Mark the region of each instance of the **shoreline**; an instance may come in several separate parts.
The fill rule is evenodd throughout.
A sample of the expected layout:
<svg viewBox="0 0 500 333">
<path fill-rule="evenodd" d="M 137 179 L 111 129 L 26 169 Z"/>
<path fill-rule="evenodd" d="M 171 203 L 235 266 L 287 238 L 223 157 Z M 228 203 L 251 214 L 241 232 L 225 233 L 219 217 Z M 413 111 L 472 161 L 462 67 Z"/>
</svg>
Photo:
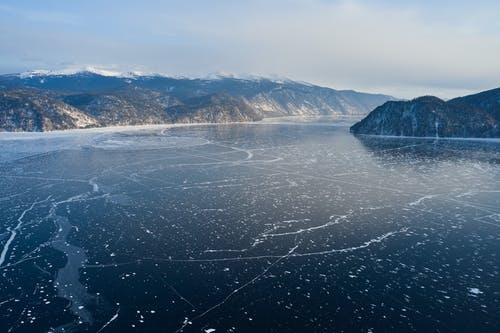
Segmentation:
<svg viewBox="0 0 500 333">
<path fill-rule="evenodd" d="M 19 131 L 19 132 L 0 131 L 0 141 L 23 140 L 34 140 L 40 138 L 55 138 L 73 135 L 79 135 L 109 133 L 115 133 L 131 131 L 136 131 L 190 127 L 249 125 L 296 125 L 348 127 L 352 121 L 359 117 L 356 115 L 332 115 L 302 116 L 297 116 L 270 117 L 257 121 L 228 122 L 220 123 L 178 123 L 156 124 L 128 125 L 118 125 L 102 127 L 82 128 L 78 128 L 38 132 Z M 385 135 L 371 134 L 358 134 L 349 132 L 354 136 L 393 139 L 443 140 L 464 141 L 472 141 L 496 143 L 500 143 L 500 138 L 462 137 L 426 137 Z M 324 120 L 326 122 L 318 122 Z"/>
<path fill-rule="evenodd" d="M 500 143 L 500 138 L 492 138 L 470 137 L 427 137 L 405 136 L 384 135 L 370 134 L 359 134 L 351 133 L 352 135 L 357 136 L 377 138 L 396 139 L 411 139 L 428 140 L 432 140 L 436 141 L 443 140 L 466 141 L 475 141 Z"/>
<path fill-rule="evenodd" d="M 347 121 L 353 119 L 352 117 L 343 115 L 327 115 L 325 116 L 297 116 L 271 117 L 256 121 L 229 122 L 217 123 L 177 123 L 155 124 L 129 125 L 117 125 L 101 127 L 81 128 L 64 129 L 49 131 L 0 131 L 0 141 L 4 140 L 19 139 L 35 139 L 42 136 L 50 136 L 54 137 L 72 134 L 85 134 L 132 131 L 162 129 L 202 126 L 221 126 L 244 125 L 263 125 L 292 124 L 302 125 L 307 124 L 311 124 L 315 121 L 322 120 L 328 120 Z"/>
</svg>

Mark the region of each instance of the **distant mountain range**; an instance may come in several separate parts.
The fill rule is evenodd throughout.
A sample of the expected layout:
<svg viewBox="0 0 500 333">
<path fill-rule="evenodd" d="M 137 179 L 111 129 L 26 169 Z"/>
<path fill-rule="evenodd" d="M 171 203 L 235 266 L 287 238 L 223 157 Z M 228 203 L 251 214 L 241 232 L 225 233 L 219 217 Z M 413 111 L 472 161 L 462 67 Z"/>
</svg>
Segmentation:
<svg viewBox="0 0 500 333">
<path fill-rule="evenodd" d="M 386 95 L 362 93 L 350 90 L 337 90 L 289 80 L 275 80 L 263 78 L 244 79 L 228 77 L 219 77 L 211 79 L 172 78 L 159 75 L 140 75 L 132 74 L 116 76 L 103 75 L 99 73 L 86 71 L 69 74 L 64 74 L 45 72 L 35 72 L 7 75 L 0 75 L 0 131 L 41 131 L 104 126 L 173 123 L 226 122 L 257 121 L 265 117 L 331 115 L 363 116 L 377 106 L 394 98 Z"/>
<path fill-rule="evenodd" d="M 365 118 L 351 127 L 351 132 L 357 134 L 424 137 L 459 137 L 496 138 L 500 137 L 500 87 L 476 94 L 444 101 L 436 97 L 430 96 L 419 97 L 410 101 L 389 101 L 374 110 Z"/>
</svg>

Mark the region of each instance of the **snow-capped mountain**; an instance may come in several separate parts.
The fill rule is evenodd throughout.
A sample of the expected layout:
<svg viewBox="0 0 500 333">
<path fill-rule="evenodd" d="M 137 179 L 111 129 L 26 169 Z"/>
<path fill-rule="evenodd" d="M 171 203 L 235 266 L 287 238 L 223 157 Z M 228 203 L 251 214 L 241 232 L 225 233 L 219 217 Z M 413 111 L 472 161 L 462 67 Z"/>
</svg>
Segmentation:
<svg viewBox="0 0 500 333">
<path fill-rule="evenodd" d="M 226 122 L 256 120 L 264 117 L 326 115 L 350 115 L 363 116 L 377 106 L 393 98 L 389 96 L 326 88 L 286 79 L 273 79 L 257 77 L 238 78 L 230 75 L 219 75 L 209 78 L 193 78 L 171 77 L 155 74 L 147 75 L 133 72 L 127 73 L 118 73 L 88 68 L 84 71 L 37 71 L 8 75 L 0 75 L 0 87 L 2 91 L 22 90 L 32 95 L 38 95 L 53 99 L 74 108 L 93 119 L 93 123 L 84 126 L 103 126 L 114 125 L 209 121 L 214 122 Z M 4 130 L 12 130 L 12 125 L 5 126 L 0 122 L 0 128 Z M 17 109 L 9 109 L 10 113 L 15 114 Z M 202 108 L 198 102 L 205 101 Z M 46 128 L 36 128 L 41 131 Z"/>
<path fill-rule="evenodd" d="M 122 72 L 105 69 L 100 68 L 92 66 L 86 66 L 82 68 L 69 68 L 58 70 L 47 70 L 41 69 L 28 71 L 17 74 L 20 78 L 27 78 L 49 76 L 64 76 L 77 75 L 81 73 L 89 73 L 103 76 L 126 77 L 140 76 L 143 73 L 134 71 L 126 72 Z"/>
</svg>

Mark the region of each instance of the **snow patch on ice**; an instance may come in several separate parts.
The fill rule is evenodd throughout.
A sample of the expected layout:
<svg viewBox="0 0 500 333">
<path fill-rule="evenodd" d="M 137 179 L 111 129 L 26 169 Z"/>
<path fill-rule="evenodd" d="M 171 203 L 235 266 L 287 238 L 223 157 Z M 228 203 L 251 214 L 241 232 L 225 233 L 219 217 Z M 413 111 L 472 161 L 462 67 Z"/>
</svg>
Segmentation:
<svg viewBox="0 0 500 333">
<path fill-rule="evenodd" d="M 478 288 L 474 287 L 469 287 L 471 288 L 468 288 L 469 295 L 472 296 L 476 296 L 484 293 Z"/>
</svg>

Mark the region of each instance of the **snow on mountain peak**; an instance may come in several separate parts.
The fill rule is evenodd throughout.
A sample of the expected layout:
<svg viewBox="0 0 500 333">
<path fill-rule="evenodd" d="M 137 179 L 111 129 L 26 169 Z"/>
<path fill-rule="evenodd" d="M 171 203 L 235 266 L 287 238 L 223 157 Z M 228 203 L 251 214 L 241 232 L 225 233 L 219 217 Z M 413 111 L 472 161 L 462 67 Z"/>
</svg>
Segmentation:
<svg viewBox="0 0 500 333">
<path fill-rule="evenodd" d="M 86 66 L 82 67 L 73 67 L 57 70 L 44 70 L 40 69 L 36 70 L 28 71 L 18 74 L 21 79 L 48 76 L 60 76 L 90 73 L 103 76 L 133 79 L 140 77 L 164 77 L 182 79 L 222 80 L 225 79 L 230 79 L 252 81 L 270 80 L 276 83 L 280 83 L 293 82 L 288 78 L 275 75 L 265 77 L 260 75 L 250 74 L 238 74 L 227 72 L 217 72 L 209 74 L 205 76 L 193 76 L 171 75 L 160 73 L 148 73 L 137 71 L 130 71 L 122 72 L 112 69 L 95 66 Z"/>
<path fill-rule="evenodd" d="M 99 75 L 104 76 L 116 77 L 133 78 L 144 74 L 141 72 L 135 71 L 121 72 L 94 66 L 87 66 L 83 67 L 73 68 L 69 68 L 58 70 L 41 70 L 41 69 L 29 71 L 24 72 L 19 74 L 19 78 L 30 78 L 40 76 L 51 76 L 70 75 L 74 75 L 84 73 L 90 73 Z"/>
</svg>

